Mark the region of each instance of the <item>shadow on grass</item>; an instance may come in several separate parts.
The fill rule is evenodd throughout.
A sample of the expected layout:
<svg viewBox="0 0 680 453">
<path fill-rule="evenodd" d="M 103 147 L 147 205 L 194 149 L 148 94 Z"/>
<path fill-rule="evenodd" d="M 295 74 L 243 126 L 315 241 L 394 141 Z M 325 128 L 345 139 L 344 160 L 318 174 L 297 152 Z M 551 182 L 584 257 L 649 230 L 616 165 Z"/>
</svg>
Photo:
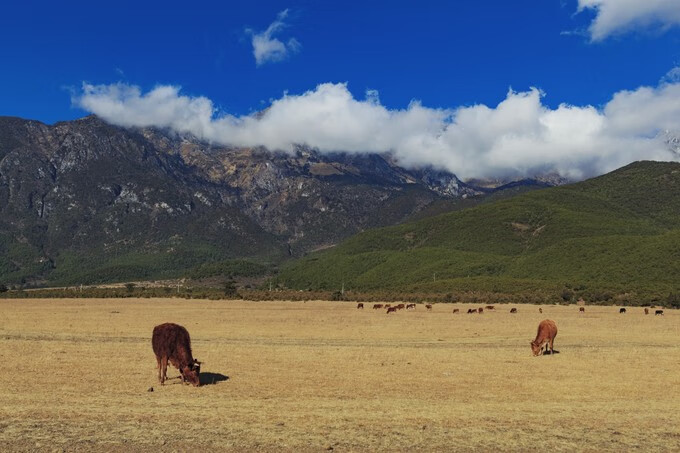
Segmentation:
<svg viewBox="0 0 680 453">
<path fill-rule="evenodd" d="M 229 376 L 224 375 L 219 373 L 205 372 L 201 372 L 199 376 L 201 386 L 208 385 L 212 385 L 220 382 L 229 380 Z"/>
<path fill-rule="evenodd" d="M 557 354 L 561 353 L 557 350 L 555 350 L 551 352 L 550 350 L 546 351 L 541 355 L 546 355 Z"/>
</svg>

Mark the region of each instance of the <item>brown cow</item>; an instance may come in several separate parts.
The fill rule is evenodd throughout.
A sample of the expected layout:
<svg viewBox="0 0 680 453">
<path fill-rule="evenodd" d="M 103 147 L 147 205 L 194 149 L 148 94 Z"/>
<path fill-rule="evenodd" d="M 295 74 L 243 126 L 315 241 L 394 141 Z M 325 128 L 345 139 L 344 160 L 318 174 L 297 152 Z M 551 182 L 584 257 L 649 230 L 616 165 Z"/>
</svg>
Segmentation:
<svg viewBox="0 0 680 453">
<path fill-rule="evenodd" d="M 386 312 L 387 314 L 392 313 L 396 313 L 397 309 L 396 307 L 387 307 L 387 311 Z"/>
<path fill-rule="evenodd" d="M 459 309 L 458 308 L 454 308 L 452 313 L 455 314 L 459 313 Z"/>
<path fill-rule="evenodd" d="M 477 313 L 477 309 L 468 309 L 467 313 L 469 314 L 473 313 Z"/>
<path fill-rule="evenodd" d="M 579 314 L 581 313 L 585 313 L 585 308 L 583 307 L 579 307 Z"/>
<path fill-rule="evenodd" d="M 409 310 L 415 310 L 416 308 L 416 304 L 414 303 L 410 303 L 406 305 L 406 309 Z"/>
<path fill-rule="evenodd" d="M 162 386 L 167 378 L 167 369 L 168 361 L 180 371 L 180 375 L 182 382 L 188 382 L 195 386 L 200 386 L 200 362 L 192 357 L 190 337 L 188 331 L 182 326 L 172 323 L 165 323 L 157 326 L 153 329 L 152 340 L 152 347 L 157 359 L 158 373 L 158 379 Z"/>
<path fill-rule="evenodd" d="M 385 303 L 384 308 L 390 308 L 391 306 L 391 304 L 386 304 Z"/>
<path fill-rule="evenodd" d="M 431 311 L 432 309 L 432 305 L 430 304 L 426 304 L 425 306 L 428 311 Z"/>
<path fill-rule="evenodd" d="M 357 305 L 357 309 L 364 309 L 364 304 L 362 303 L 358 303 Z"/>
<path fill-rule="evenodd" d="M 620 308 L 619 313 L 621 314 L 625 314 L 626 312 L 626 308 Z"/>
<path fill-rule="evenodd" d="M 513 308 L 515 307 L 511 308 L 510 313 L 517 313 L 517 308 Z"/>
<path fill-rule="evenodd" d="M 554 340 L 557 334 L 557 327 L 554 321 L 547 319 L 540 322 L 537 333 L 536 339 L 530 342 L 532 350 L 534 356 L 537 356 L 543 353 L 542 348 L 544 344 L 546 345 L 545 352 L 547 352 L 549 347 L 552 354 L 554 354 L 553 343 L 554 345 Z"/>
<path fill-rule="evenodd" d="M 656 310 L 655 312 L 655 316 L 658 315 L 663 315 L 664 313 L 664 311 L 662 310 Z"/>
<path fill-rule="evenodd" d="M 649 314 L 649 310 L 648 308 L 644 308 L 644 312 L 646 316 L 647 315 Z"/>
<path fill-rule="evenodd" d="M 399 304 L 395 307 L 399 310 L 401 310 L 405 308 L 405 304 L 401 303 L 402 304 Z"/>
<path fill-rule="evenodd" d="M 373 307 L 373 309 L 379 309 L 383 308 L 383 305 L 381 304 L 374 304 Z"/>
<path fill-rule="evenodd" d="M 541 307 L 539 307 L 539 313 L 543 313 L 543 311 Z"/>
<path fill-rule="evenodd" d="M 495 308 L 495 306 L 493 305 L 487 305 L 485 308 L 488 310 L 494 310 Z"/>
<path fill-rule="evenodd" d="M 481 307 L 479 307 L 477 312 L 480 314 L 483 314 L 484 309 Z"/>
</svg>

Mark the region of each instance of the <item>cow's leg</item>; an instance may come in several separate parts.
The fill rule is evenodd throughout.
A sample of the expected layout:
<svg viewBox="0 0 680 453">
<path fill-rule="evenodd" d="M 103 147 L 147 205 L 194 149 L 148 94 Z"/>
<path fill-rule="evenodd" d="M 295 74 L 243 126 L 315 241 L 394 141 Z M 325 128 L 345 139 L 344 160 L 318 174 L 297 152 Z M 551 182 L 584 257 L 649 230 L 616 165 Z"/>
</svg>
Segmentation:
<svg viewBox="0 0 680 453">
<path fill-rule="evenodd" d="M 162 371 L 161 384 L 165 384 L 164 383 L 167 378 L 167 369 L 168 361 L 167 357 L 163 357 L 161 360 L 161 367 Z"/>
<path fill-rule="evenodd" d="M 550 345 L 551 355 L 554 355 L 554 346 L 553 348 L 554 343 L 554 339 L 550 339 L 549 343 Z"/>
<path fill-rule="evenodd" d="M 157 364 L 158 378 L 159 382 L 162 383 L 161 378 L 161 361 L 160 357 L 156 356 L 157 360 Z"/>
</svg>

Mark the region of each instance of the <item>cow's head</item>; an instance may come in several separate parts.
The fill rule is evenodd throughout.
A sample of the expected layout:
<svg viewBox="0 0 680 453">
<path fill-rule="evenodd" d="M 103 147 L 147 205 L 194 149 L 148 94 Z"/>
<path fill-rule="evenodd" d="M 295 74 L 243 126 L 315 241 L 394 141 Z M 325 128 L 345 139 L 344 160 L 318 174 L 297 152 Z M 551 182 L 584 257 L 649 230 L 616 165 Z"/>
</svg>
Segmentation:
<svg viewBox="0 0 680 453">
<path fill-rule="evenodd" d="M 201 364 L 198 360 L 194 359 L 194 361 L 188 365 L 182 368 L 181 373 L 185 381 L 195 386 L 200 386 L 200 364 Z"/>
<path fill-rule="evenodd" d="M 533 356 L 537 356 L 541 354 L 542 350 L 542 348 L 540 344 L 539 344 L 535 341 L 531 341 L 530 343 L 531 345 Z"/>
</svg>

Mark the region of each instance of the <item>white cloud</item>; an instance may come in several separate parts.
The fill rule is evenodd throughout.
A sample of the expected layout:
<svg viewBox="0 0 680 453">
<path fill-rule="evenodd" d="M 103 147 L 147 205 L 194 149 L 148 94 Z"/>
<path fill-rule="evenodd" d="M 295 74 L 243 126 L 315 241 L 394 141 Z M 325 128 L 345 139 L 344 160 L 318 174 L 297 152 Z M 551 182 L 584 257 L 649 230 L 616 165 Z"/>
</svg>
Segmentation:
<svg viewBox="0 0 680 453">
<path fill-rule="evenodd" d="M 668 28 L 672 26 L 680 25 L 680 1 L 676 0 L 578 0 L 578 12 L 588 9 L 596 11 L 596 16 L 589 28 L 592 41 L 601 41 L 612 35 L 618 34 L 637 29 L 643 29 L 653 27 Z"/>
<path fill-rule="evenodd" d="M 519 177 L 554 171 L 571 178 L 579 179 L 607 172 L 636 160 L 677 160 L 678 156 L 670 152 L 658 134 L 665 130 L 676 130 L 680 124 L 680 83 L 663 82 L 657 87 L 645 87 L 616 93 L 604 107 L 561 105 L 553 109 L 543 103 L 543 92 L 534 88 L 524 92 L 509 91 L 497 106 L 477 105 L 446 109 L 428 108 L 415 101 L 404 109 L 388 109 L 380 103 L 377 90 L 368 90 L 365 99 L 355 99 L 344 84 L 323 83 L 314 89 L 298 95 L 285 94 L 257 116 L 217 115 L 212 102 L 208 98 L 182 95 L 178 86 L 159 86 L 144 94 L 138 87 L 121 84 L 103 85 L 83 85 L 82 92 L 73 99 L 74 104 L 114 124 L 140 127 L 153 126 L 186 132 L 216 143 L 240 146 L 264 146 L 272 150 L 292 151 L 296 144 L 304 144 L 326 152 L 391 152 L 402 165 L 410 167 L 431 166 L 448 170 L 463 178 L 480 177 Z"/>
<path fill-rule="evenodd" d="M 290 54 L 298 52 L 301 48 L 301 44 L 295 38 L 291 38 L 285 43 L 273 36 L 282 31 L 288 25 L 283 21 L 288 15 L 288 8 L 278 14 L 276 19 L 264 32 L 256 33 L 249 29 L 245 31 L 252 36 L 253 53 L 258 67 L 259 66 L 266 63 L 284 61 Z"/>
</svg>

